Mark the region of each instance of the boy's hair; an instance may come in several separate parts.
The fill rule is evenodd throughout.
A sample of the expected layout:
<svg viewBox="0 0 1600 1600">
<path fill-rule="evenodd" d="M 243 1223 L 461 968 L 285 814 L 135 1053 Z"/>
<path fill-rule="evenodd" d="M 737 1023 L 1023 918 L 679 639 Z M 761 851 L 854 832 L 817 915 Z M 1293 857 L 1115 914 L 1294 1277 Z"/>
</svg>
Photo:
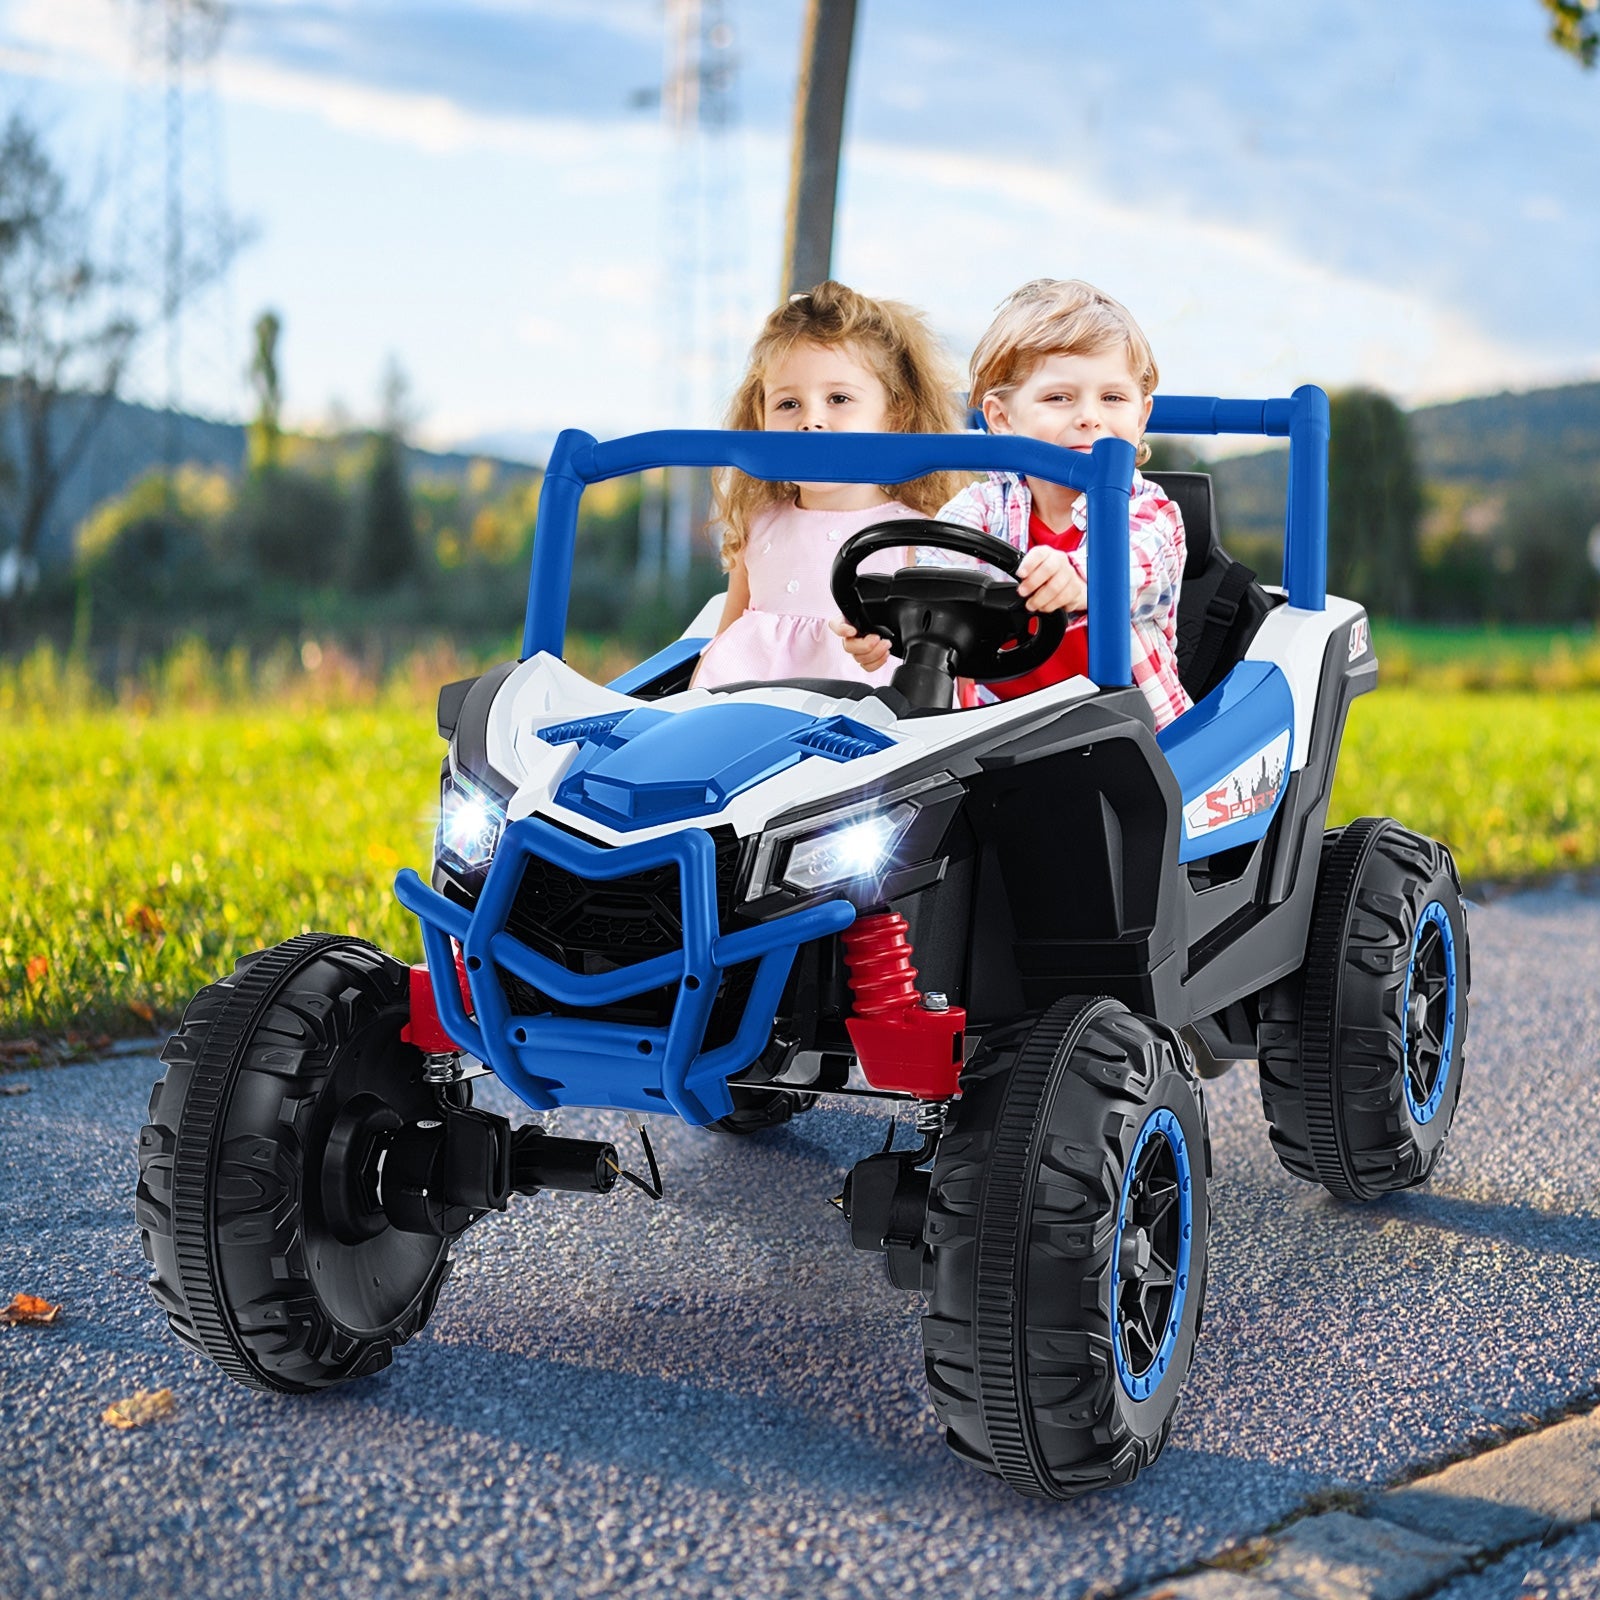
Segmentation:
<svg viewBox="0 0 1600 1600">
<path fill-rule="evenodd" d="M 747 369 L 727 411 L 726 426 L 731 429 L 762 430 L 767 372 L 799 343 L 850 348 L 883 384 L 889 403 L 889 432 L 951 432 L 961 426 L 950 366 L 922 314 L 901 302 L 872 299 L 830 279 L 807 292 L 794 295 L 768 317 L 750 353 Z M 714 520 L 722 524 L 721 564 L 728 570 L 746 542 L 752 520 L 770 506 L 794 500 L 796 485 L 764 482 L 729 468 L 714 474 Z M 895 498 L 923 514 L 933 515 L 955 492 L 964 478 L 954 473 L 934 473 L 905 484 L 880 486 Z"/>
<path fill-rule="evenodd" d="M 1043 360 L 1052 355 L 1094 355 L 1113 348 L 1124 349 L 1143 398 L 1151 395 L 1159 383 L 1159 371 L 1148 340 L 1124 305 L 1082 280 L 1057 280 L 1042 278 L 1025 283 L 1003 302 L 975 348 L 970 363 L 970 404 L 980 407 L 990 393 L 1004 398 Z M 1138 457 L 1141 464 L 1149 458 L 1149 445 L 1141 440 Z"/>
</svg>

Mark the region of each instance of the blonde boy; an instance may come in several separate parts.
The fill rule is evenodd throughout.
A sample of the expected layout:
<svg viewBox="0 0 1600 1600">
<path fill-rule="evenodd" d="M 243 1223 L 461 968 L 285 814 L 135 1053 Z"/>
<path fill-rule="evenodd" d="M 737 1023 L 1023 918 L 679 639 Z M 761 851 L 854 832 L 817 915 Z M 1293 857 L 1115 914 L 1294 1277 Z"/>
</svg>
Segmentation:
<svg viewBox="0 0 1600 1600">
<path fill-rule="evenodd" d="M 972 355 L 970 393 L 993 434 L 1012 433 L 1087 452 L 1100 437 L 1119 437 L 1135 445 L 1141 464 L 1150 454 L 1143 437 L 1159 372 L 1146 337 L 1123 305 L 1083 281 L 1039 279 L 1022 286 L 1004 302 Z M 997 536 L 1025 553 L 1016 578 L 1031 610 L 1075 612 L 1063 644 L 1043 669 L 1017 681 L 977 687 L 978 701 L 1008 698 L 1087 671 L 1084 613 L 1087 603 L 1086 500 L 1077 490 L 1009 473 L 991 473 L 950 499 L 938 516 Z M 1177 505 L 1135 471 L 1129 509 L 1132 660 L 1134 681 L 1149 702 L 1159 730 L 1192 705 L 1179 680 L 1175 652 L 1177 603 L 1185 556 L 1183 525 Z M 840 622 L 846 650 L 869 672 L 887 659 L 888 643 L 876 636 L 858 638 Z"/>
</svg>

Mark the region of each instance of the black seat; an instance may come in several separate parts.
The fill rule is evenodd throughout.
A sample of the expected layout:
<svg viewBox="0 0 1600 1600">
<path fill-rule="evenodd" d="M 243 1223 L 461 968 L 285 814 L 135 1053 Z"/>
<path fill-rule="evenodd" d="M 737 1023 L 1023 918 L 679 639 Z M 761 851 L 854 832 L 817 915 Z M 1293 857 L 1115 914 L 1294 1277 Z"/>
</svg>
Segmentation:
<svg viewBox="0 0 1600 1600">
<path fill-rule="evenodd" d="M 1185 527 L 1186 557 L 1178 608 L 1176 651 L 1181 682 L 1193 701 L 1199 701 L 1241 660 L 1261 622 L 1282 597 L 1268 594 L 1257 582 L 1254 570 L 1230 557 L 1221 547 L 1210 474 L 1195 472 L 1163 471 L 1144 475 L 1178 505 Z"/>
</svg>

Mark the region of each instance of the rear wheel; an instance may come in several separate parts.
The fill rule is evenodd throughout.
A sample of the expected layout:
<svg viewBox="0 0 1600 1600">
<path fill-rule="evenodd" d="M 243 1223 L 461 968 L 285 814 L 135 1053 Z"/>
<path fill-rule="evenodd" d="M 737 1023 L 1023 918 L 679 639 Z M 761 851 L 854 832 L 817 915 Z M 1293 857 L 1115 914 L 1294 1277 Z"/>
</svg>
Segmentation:
<svg viewBox="0 0 1600 1600">
<path fill-rule="evenodd" d="M 1207 1271 L 1209 1144 L 1203 1103 L 1177 1034 L 1106 999 L 1061 1001 L 1036 1021 L 986 1035 L 961 1078 L 961 1092 L 935 1156 L 925 1230 L 929 1311 L 922 1324 L 930 1394 L 952 1450 L 1027 1495 L 1065 1499 L 1133 1479 L 1164 1447 L 1200 1327 Z"/>
<path fill-rule="evenodd" d="M 168 1071 L 152 1091 L 149 1123 L 140 1133 L 137 1210 L 153 1291 L 178 1336 L 242 1383 L 277 1391 L 308 1391 L 378 1371 L 426 1323 L 450 1266 L 446 1239 L 394 1229 L 377 1203 L 378 1176 L 368 1158 L 385 1132 L 438 1114 L 436 1092 L 422 1081 L 422 1055 L 398 1037 L 409 1016 L 407 968 L 362 941 L 334 935 L 305 935 L 243 960 L 233 974 L 198 993 L 162 1055 Z"/>
<path fill-rule="evenodd" d="M 1346 1200 L 1363 1201 L 1426 1182 L 1437 1163 L 1459 1099 L 1470 979 L 1468 935 L 1455 866 L 1448 849 L 1385 818 L 1361 818 L 1325 838 L 1304 966 L 1263 993 L 1258 1041 L 1261 1093 L 1274 1147 L 1285 1170 Z"/>
</svg>

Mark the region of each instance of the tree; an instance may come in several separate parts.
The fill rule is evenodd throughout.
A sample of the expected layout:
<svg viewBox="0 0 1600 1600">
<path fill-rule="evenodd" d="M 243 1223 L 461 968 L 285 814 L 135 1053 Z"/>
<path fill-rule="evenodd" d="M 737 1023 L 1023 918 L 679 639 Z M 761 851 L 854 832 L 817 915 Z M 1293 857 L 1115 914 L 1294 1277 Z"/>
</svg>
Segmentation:
<svg viewBox="0 0 1600 1600">
<path fill-rule="evenodd" d="M 1540 0 L 1551 19 L 1548 37 L 1557 47 L 1574 56 L 1585 68 L 1593 68 L 1600 53 L 1600 0 Z"/>
<path fill-rule="evenodd" d="M 1418 528 L 1423 502 L 1407 418 L 1387 395 L 1358 387 L 1331 395 L 1328 572 L 1329 590 L 1359 600 L 1376 614 L 1405 617 L 1412 609 L 1417 563 Z"/>
<path fill-rule="evenodd" d="M 350 578 L 353 587 L 373 591 L 390 590 L 414 575 L 419 562 L 416 523 L 404 466 L 404 437 L 410 423 L 407 381 L 398 363 L 391 358 L 383 380 L 381 425 L 373 433 L 361 517 Z"/>
<path fill-rule="evenodd" d="M 1600 582 L 1589 559 L 1588 540 L 1593 529 L 1600 524 L 1600 476 L 1578 467 L 1527 476 L 1512 487 L 1493 551 L 1497 574 L 1493 614 L 1511 621 L 1537 623 L 1579 623 L 1593 619 Z"/>
<path fill-rule="evenodd" d="M 11 420 L 21 448 L 12 483 L 14 540 L 3 568 L 10 580 L 0 602 L 31 586 L 37 575 L 37 553 L 48 514 L 62 483 L 81 458 L 114 399 L 136 331 L 132 321 L 113 301 L 116 277 L 93 253 L 86 208 L 74 199 L 31 125 L 14 112 L 0 135 L 0 414 Z"/>
<path fill-rule="evenodd" d="M 252 473 L 271 473 L 279 465 L 281 445 L 280 413 L 282 400 L 277 349 L 283 323 L 277 313 L 269 309 L 259 315 L 254 325 L 255 348 L 249 371 L 250 380 L 257 397 L 257 414 L 249 429 L 248 446 L 248 464 Z"/>
</svg>

